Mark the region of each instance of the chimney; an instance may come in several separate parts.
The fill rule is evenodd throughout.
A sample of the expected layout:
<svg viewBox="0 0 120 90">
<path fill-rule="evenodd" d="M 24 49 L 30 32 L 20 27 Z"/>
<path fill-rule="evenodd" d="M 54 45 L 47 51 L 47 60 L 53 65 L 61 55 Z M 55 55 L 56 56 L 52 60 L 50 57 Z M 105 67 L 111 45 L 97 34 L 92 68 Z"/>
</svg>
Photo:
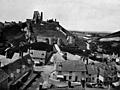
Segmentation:
<svg viewBox="0 0 120 90">
<path fill-rule="evenodd" d="M 43 21 L 43 12 L 41 12 L 40 21 Z"/>
<path fill-rule="evenodd" d="M 56 23 L 56 18 L 55 21 Z"/>
</svg>

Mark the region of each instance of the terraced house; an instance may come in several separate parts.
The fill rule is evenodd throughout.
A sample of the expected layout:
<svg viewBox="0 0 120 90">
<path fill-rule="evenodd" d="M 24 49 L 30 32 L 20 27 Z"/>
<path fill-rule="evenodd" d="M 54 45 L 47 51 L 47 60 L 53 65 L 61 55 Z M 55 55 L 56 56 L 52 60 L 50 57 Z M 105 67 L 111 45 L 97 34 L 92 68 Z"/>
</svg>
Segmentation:
<svg viewBox="0 0 120 90">
<path fill-rule="evenodd" d="M 62 75 L 65 81 L 68 80 L 72 81 L 76 81 L 76 82 L 81 80 L 82 77 L 84 77 L 85 79 L 86 75 L 86 69 L 85 65 L 82 61 L 78 60 L 73 60 L 75 61 L 69 60 L 59 63 L 57 63 L 56 70 L 58 74 L 58 75 Z"/>
</svg>

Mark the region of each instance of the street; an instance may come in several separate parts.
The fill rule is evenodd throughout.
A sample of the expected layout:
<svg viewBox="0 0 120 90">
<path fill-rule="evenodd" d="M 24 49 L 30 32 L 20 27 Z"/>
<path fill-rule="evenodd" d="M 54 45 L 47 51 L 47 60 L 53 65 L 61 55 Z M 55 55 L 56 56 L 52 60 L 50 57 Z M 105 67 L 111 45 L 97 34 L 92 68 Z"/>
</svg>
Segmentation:
<svg viewBox="0 0 120 90">
<path fill-rule="evenodd" d="M 67 88 L 69 87 L 63 88 L 59 88 L 49 89 L 47 90 L 84 90 L 84 89 L 81 88 L 81 86 L 76 86 L 73 88 Z M 85 90 L 104 90 L 108 90 L 109 89 L 105 89 L 95 88 L 85 88 Z"/>
</svg>

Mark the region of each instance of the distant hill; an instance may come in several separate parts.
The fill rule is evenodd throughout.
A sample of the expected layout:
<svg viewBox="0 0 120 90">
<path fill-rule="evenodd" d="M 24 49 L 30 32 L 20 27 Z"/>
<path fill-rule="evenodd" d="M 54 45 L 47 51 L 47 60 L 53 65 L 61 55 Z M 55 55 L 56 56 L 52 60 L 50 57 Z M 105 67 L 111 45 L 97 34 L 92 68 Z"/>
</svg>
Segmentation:
<svg viewBox="0 0 120 90">
<path fill-rule="evenodd" d="M 106 35 L 105 38 L 118 37 L 120 37 L 120 31 L 119 31 L 117 32 L 116 32 Z"/>
<path fill-rule="evenodd" d="M 120 31 L 117 32 L 111 33 L 107 35 L 106 35 L 103 37 L 98 39 L 97 44 L 102 48 L 105 53 L 113 54 L 114 53 L 120 55 L 120 51 L 119 53 L 120 49 L 119 46 L 120 48 Z"/>
<path fill-rule="evenodd" d="M 85 31 L 87 32 L 83 31 L 69 31 L 72 32 L 74 34 L 85 36 L 85 35 L 89 34 L 94 35 L 92 34 L 97 35 L 98 35 L 102 37 L 107 35 L 112 33 L 104 32 L 91 32 L 87 31 L 89 32 Z"/>
</svg>

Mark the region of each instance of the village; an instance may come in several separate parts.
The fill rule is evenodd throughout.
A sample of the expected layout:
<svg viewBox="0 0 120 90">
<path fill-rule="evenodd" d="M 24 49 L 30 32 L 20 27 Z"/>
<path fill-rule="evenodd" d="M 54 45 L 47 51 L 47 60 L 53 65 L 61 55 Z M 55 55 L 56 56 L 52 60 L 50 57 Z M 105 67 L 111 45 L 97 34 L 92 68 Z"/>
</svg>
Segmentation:
<svg viewBox="0 0 120 90">
<path fill-rule="evenodd" d="M 39 13 L 39 11 L 34 11 L 33 17 L 32 19 L 28 19 L 24 22 L 19 21 L 18 23 L 14 22 L 15 21 L 0 23 L 0 90 L 120 90 L 120 51 L 119 46 L 120 37 L 119 39 L 120 32 L 100 34 L 96 33 L 84 32 L 75 32 L 69 31 L 62 27 L 59 22 L 55 19 L 51 19 L 44 21 L 43 18 L 44 17 L 43 12 Z"/>
</svg>

